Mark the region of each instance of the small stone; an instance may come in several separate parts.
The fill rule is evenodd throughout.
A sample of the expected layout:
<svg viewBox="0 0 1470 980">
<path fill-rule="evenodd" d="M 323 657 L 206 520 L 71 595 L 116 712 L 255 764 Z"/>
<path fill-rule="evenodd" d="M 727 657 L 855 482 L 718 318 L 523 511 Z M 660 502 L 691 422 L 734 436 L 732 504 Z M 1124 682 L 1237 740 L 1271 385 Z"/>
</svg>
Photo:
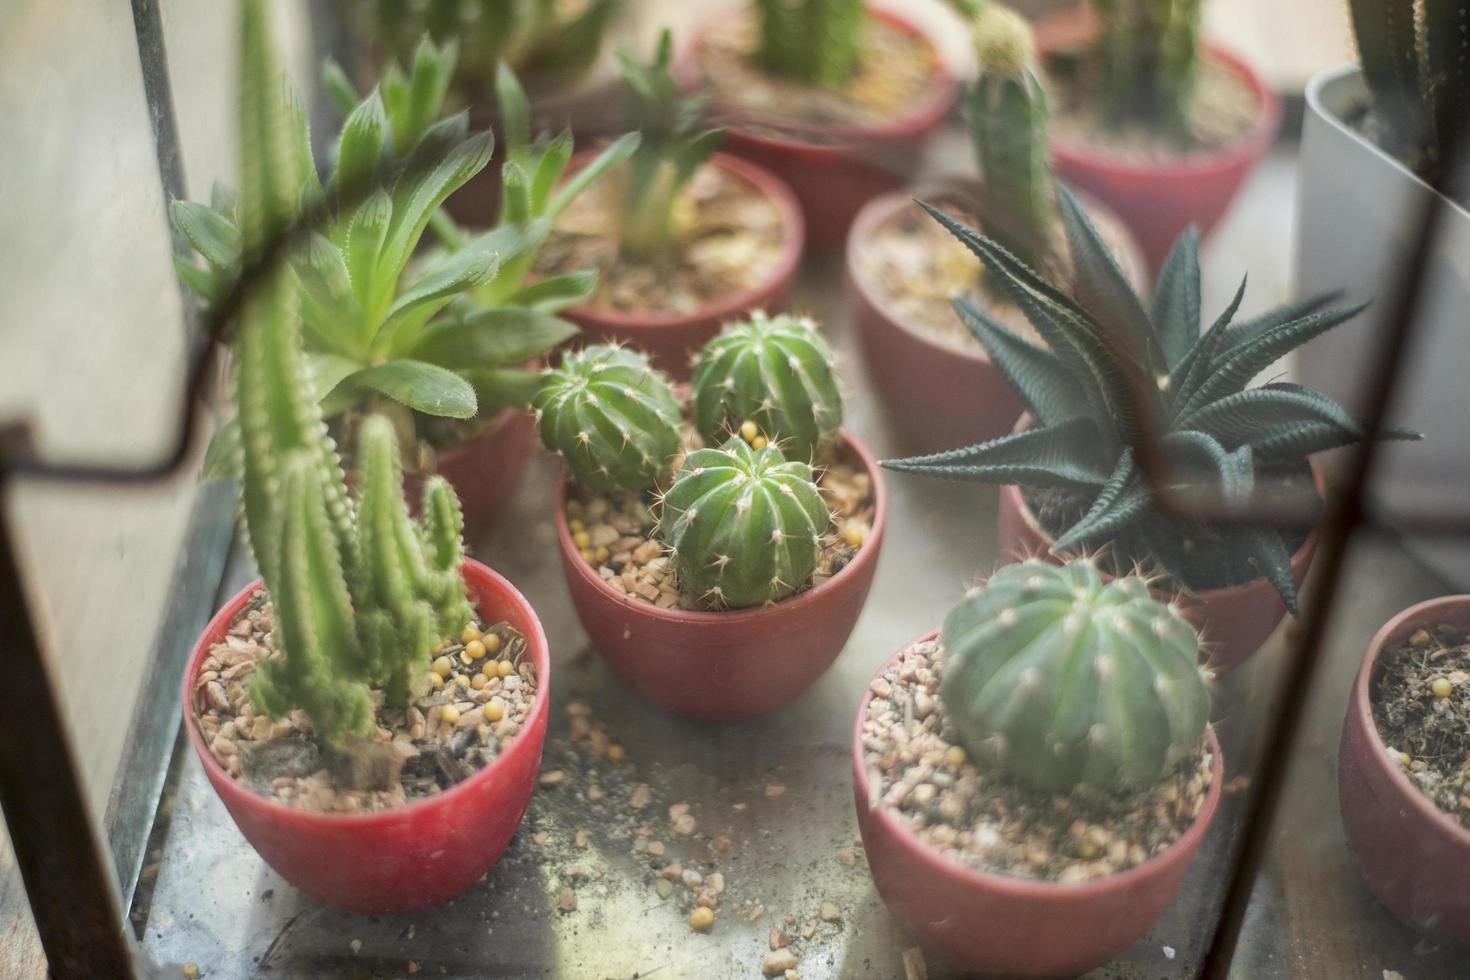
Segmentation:
<svg viewBox="0 0 1470 980">
<path fill-rule="evenodd" d="M 720 895 L 725 891 L 726 885 L 724 877 L 720 872 L 713 872 L 705 877 L 704 882 L 707 888 L 715 895 Z"/>
<path fill-rule="evenodd" d="M 672 882 L 665 878 L 660 877 L 656 879 L 654 884 L 655 890 L 660 897 L 666 899 L 672 895 L 673 891 L 673 886 Z"/>
<path fill-rule="evenodd" d="M 558 904 L 559 909 L 564 913 L 569 913 L 576 910 L 578 906 L 578 900 L 575 891 L 569 887 L 564 887 L 561 891 Z"/>
<path fill-rule="evenodd" d="M 675 818 L 672 825 L 674 832 L 682 836 L 688 836 L 693 834 L 696 828 L 696 821 L 694 817 L 688 813 L 684 813 Z"/>
<path fill-rule="evenodd" d="M 840 921 L 841 917 L 840 909 L 832 902 L 825 900 L 820 903 L 819 915 L 822 920 L 826 922 L 833 923 Z"/>
<path fill-rule="evenodd" d="M 776 950 L 784 948 L 790 944 L 790 936 L 778 927 L 771 927 L 768 937 L 769 949 Z"/>
<path fill-rule="evenodd" d="M 647 806 L 651 801 L 651 794 L 650 787 L 646 784 L 641 783 L 636 785 L 629 799 L 629 805 L 635 809 L 641 809 Z"/>
<path fill-rule="evenodd" d="M 664 844 L 659 841 L 650 841 L 647 846 L 647 853 L 652 856 L 659 857 L 664 855 L 666 849 Z"/>
<path fill-rule="evenodd" d="M 703 883 L 703 876 L 696 870 L 692 868 L 687 868 L 682 871 L 681 879 L 686 888 L 691 890 L 695 890 L 701 887 Z"/>
<path fill-rule="evenodd" d="M 553 770 L 541 774 L 539 778 L 539 782 L 542 787 L 552 788 L 559 785 L 564 781 L 565 773 L 561 770 Z"/>
<path fill-rule="evenodd" d="M 928 980 L 927 966 L 921 947 L 911 947 L 903 951 L 902 956 L 905 972 L 905 980 Z"/>
<path fill-rule="evenodd" d="M 691 929 L 695 931 L 708 931 L 714 923 L 714 912 L 710 909 L 702 906 L 698 906 L 691 911 L 688 921 Z"/>
<path fill-rule="evenodd" d="M 802 934 L 804 939 L 811 939 L 816 933 L 818 927 L 818 923 L 817 919 L 809 919 L 803 927 Z"/>
<path fill-rule="evenodd" d="M 582 830 L 577 830 L 574 836 L 574 842 L 576 847 L 580 849 L 586 849 L 589 845 L 589 838 L 587 832 Z"/>
<path fill-rule="evenodd" d="M 778 782 L 768 782 L 765 787 L 765 796 L 771 799 L 778 798 L 784 795 L 786 791 L 785 784 Z"/>
<path fill-rule="evenodd" d="M 184 980 L 197 980 L 201 976 L 198 964 L 191 961 L 182 964 L 181 970 L 181 974 Z"/>
<path fill-rule="evenodd" d="M 783 947 L 772 951 L 765 956 L 762 962 L 762 971 L 765 976 L 770 977 L 783 976 L 787 971 L 795 968 L 800 960 L 789 948 Z"/>
</svg>

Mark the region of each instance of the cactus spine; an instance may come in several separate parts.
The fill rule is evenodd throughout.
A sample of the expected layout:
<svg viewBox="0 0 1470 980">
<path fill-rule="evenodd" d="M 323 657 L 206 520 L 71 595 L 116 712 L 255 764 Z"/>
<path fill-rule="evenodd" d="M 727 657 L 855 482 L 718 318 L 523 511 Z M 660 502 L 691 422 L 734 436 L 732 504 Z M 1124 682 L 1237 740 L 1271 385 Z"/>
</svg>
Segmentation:
<svg viewBox="0 0 1470 980">
<path fill-rule="evenodd" d="M 681 411 L 669 380 L 651 366 L 644 355 L 625 348 L 597 345 L 565 354 L 557 368 L 546 370 L 532 404 L 542 444 L 562 457 L 577 482 L 596 492 L 646 490 L 665 476 L 679 448 Z"/>
<path fill-rule="evenodd" d="M 835 445 L 843 416 L 843 403 L 835 374 L 833 353 L 810 319 L 780 315 L 773 318 L 756 311 L 749 320 L 727 325 L 697 356 L 693 376 L 695 428 L 707 444 L 716 445 L 746 420 L 753 421 L 767 437 L 780 443 L 787 458 L 808 462 L 818 459 Z"/>
<path fill-rule="evenodd" d="M 1137 121 L 1171 134 L 1186 145 L 1192 138 L 1192 113 L 1199 63 L 1199 31 L 1202 0 L 1093 0 L 1102 23 L 1101 46 L 1103 85 L 1107 119 L 1115 126 Z"/>
<path fill-rule="evenodd" d="M 777 602 L 799 590 L 814 574 L 821 550 L 821 535 L 830 519 L 807 463 L 786 460 L 773 444 L 757 451 L 738 436 L 731 436 L 720 449 L 703 448 L 688 455 L 662 501 L 658 532 L 670 549 L 683 588 L 719 607 L 740 608 Z"/>
<path fill-rule="evenodd" d="M 840 87 L 852 77 L 859 61 L 867 15 L 863 0 L 756 0 L 760 37 L 757 59 L 768 70 L 811 84 L 832 88 Z"/>
<path fill-rule="evenodd" d="M 974 758 L 1039 791 L 1060 794 L 1083 786 L 1118 793 L 1155 786 L 1198 741 L 1208 722 L 1211 698 L 1198 662 L 1198 637 L 1176 610 L 1152 598 L 1144 580 L 1133 576 L 1106 583 L 1095 565 L 1084 558 L 1059 568 L 1036 560 L 1006 566 L 951 610 L 941 630 L 946 659 L 940 691 L 947 721 L 955 727 Z"/>
</svg>

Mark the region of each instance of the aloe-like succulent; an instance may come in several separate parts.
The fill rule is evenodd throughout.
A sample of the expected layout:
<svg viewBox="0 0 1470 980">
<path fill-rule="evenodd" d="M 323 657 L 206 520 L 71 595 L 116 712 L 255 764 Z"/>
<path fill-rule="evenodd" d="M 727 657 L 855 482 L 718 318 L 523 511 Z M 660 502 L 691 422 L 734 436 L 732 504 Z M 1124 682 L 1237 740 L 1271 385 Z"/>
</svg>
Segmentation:
<svg viewBox="0 0 1470 980">
<path fill-rule="evenodd" d="M 716 607 L 743 608 L 781 601 L 803 587 L 815 572 L 821 551 L 821 536 L 831 519 L 806 463 L 786 459 L 772 443 L 758 450 L 735 434 L 719 448 L 700 449 L 688 454 L 661 502 L 659 532 L 670 552 L 681 587 Z"/>
<path fill-rule="evenodd" d="M 646 260 L 667 256 L 675 245 L 674 220 L 676 206 L 686 185 L 719 145 L 725 133 L 720 129 L 703 128 L 700 124 L 707 99 L 703 96 L 685 96 L 672 73 L 672 35 L 667 29 L 662 32 L 653 60 L 642 64 L 627 50 L 618 51 L 630 129 L 641 134 L 641 143 L 628 161 L 621 194 L 620 247 L 631 255 Z"/>
<path fill-rule="evenodd" d="M 1199 30 L 1203 0 L 1092 0 L 1102 28 L 1097 44 L 1102 74 L 1101 86 L 1106 119 L 1115 126 L 1134 122 L 1173 136 L 1185 145 L 1192 140 L 1192 124 L 1200 58 Z"/>
<path fill-rule="evenodd" d="M 1234 507 L 1255 500 L 1262 473 L 1305 472 L 1308 455 L 1360 441 L 1365 430 L 1329 397 L 1304 386 L 1279 381 L 1249 389 L 1249 382 L 1283 355 L 1360 312 L 1362 306 L 1326 308 L 1332 297 L 1313 298 L 1242 323 L 1231 323 L 1244 293 L 1244 280 L 1227 309 L 1201 334 L 1198 241 L 1193 229 L 1180 236 L 1162 269 L 1152 304 L 1146 308 L 1072 195 L 1059 187 L 1059 198 L 1075 272 L 1070 292 L 1048 282 L 994 242 L 928 205 L 924 206 L 998 276 L 1047 345 L 1043 348 L 1018 338 L 963 296 L 955 301 L 957 312 L 987 351 L 1035 422 L 1029 429 L 978 445 L 883 464 L 889 468 L 935 476 L 1052 491 L 1076 501 L 1079 516 L 1055 532 L 1054 553 L 1111 543 L 1116 560 L 1153 563 L 1184 587 L 1204 587 L 1195 569 L 1212 567 L 1239 581 L 1265 576 L 1295 615 L 1297 586 L 1290 565 L 1291 548 L 1281 528 L 1169 517 L 1159 507 L 1132 451 L 1146 432 L 1157 438 L 1175 489 Z"/>
<path fill-rule="evenodd" d="M 543 445 L 560 455 L 578 484 L 597 492 L 647 490 L 667 475 L 680 444 L 680 406 L 668 379 L 650 365 L 645 355 L 623 347 L 597 345 L 564 354 L 557 368 L 545 370 L 532 406 Z"/>
<path fill-rule="evenodd" d="M 756 60 L 769 71 L 813 85 L 834 88 L 842 86 L 852 77 L 860 60 L 868 14 L 863 0 L 754 0 L 759 26 L 759 43 Z"/>
<path fill-rule="evenodd" d="M 945 716 L 975 760 L 1043 793 L 1066 793 L 1082 785 L 1109 793 L 1146 789 L 1158 784 L 1199 742 L 1209 719 L 1211 698 L 1198 657 L 1198 636 L 1176 608 L 1154 600 L 1144 579 L 1131 576 L 1107 582 L 1094 562 L 1082 558 L 1059 568 L 1036 559 L 1003 567 L 950 611 L 943 625 L 944 668 L 940 691 Z"/>
<path fill-rule="evenodd" d="M 746 320 L 729 324 L 697 354 L 693 375 L 693 413 L 696 430 L 708 445 L 717 445 L 746 421 L 753 421 L 765 437 L 779 443 L 788 458 L 808 462 L 822 458 L 836 443 L 843 418 L 843 404 L 835 371 L 832 351 L 812 320 L 783 314 L 771 318 L 758 310 Z"/>
</svg>

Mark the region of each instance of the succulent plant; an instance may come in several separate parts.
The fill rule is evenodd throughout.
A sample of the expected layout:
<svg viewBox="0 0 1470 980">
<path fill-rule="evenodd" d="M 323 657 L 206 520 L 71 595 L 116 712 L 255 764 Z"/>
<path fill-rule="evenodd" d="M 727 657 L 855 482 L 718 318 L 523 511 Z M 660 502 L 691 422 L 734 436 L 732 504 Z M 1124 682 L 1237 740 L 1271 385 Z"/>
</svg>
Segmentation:
<svg viewBox="0 0 1470 980">
<path fill-rule="evenodd" d="M 1372 98 L 1376 119 L 1383 125 L 1389 148 L 1403 155 L 1432 183 L 1444 179 L 1440 163 L 1454 140 L 1464 138 L 1470 113 L 1470 8 L 1461 0 L 1350 0 L 1350 8 L 1363 74 Z"/>
<path fill-rule="evenodd" d="M 564 354 L 557 368 L 545 371 L 532 405 L 542 443 L 562 457 L 576 482 L 596 492 L 647 490 L 667 474 L 680 445 L 680 407 L 669 380 L 650 365 L 645 355 L 626 348 L 597 345 Z"/>
<path fill-rule="evenodd" d="M 852 77 L 859 62 L 867 16 L 864 0 L 754 0 L 759 23 L 758 62 L 768 70 L 809 84 L 833 88 L 842 86 Z"/>
<path fill-rule="evenodd" d="M 754 312 L 749 319 L 729 324 L 697 354 L 692 382 L 694 426 L 707 445 L 716 445 L 746 421 L 753 421 L 767 438 L 777 441 L 788 458 L 808 462 L 820 459 L 836 442 L 843 418 L 843 403 L 834 371 L 832 351 L 811 319 Z"/>
<path fill-rule="evenodd" d="M 1059 568 L 1037 560 L 1004 566 L 951 610 L 943 625 L 944 668 L 940 691 L 946 721 L 955 728 L 973 758 L 1042 793 L 1065 793 L 1083 785 L 1108 793 L 1154 787 L 1200 740 L 1208 721 L 1211 699 L 1198 658 L 1198 636 L 1177 609 L 1153 598 L 1144 579 L 1132 576 L 1106 582 L 1095 563 L 1082 558 Z"/>
<path fill-rule="evenodd" d="M 777 602 L 799 590 L 814 574 L 821 551 L 821 535 L 829 523 L 829 514 L 806 463 L 787 460 L 773 444 L 757 450 L 736 434 L 718 448 L 705 448 L 689 453 L 662 499 L 658 533 L 669 547 L 677 577 L 684 589 L 719 607 L 741 608 Z"/>
<path fill-rule="evenodd" d="M 342 468 L 311 384 L 302 338 L 304 325 L 291 271 L 269 258 L 269 245 L 303 215 L 290 127 L 292 102 L 280 86 L 281 75 L 271 48 L 267 0 L 244 0 L 240 56 L 241 243 L 243 267 L 258 270 L 235 321 L 234 391 L 238 407 L 242 506 L 247 537 L 275 608 L 278 655 L 261 663 L 249 689 L 260 710 L 276 717 L 296 707 L 306 711 L 316 735 L 328 743 L 372 732 L 371 688 L 384 690 L 389 705 L 404 705 L 415 684 L 426 679 L 430 650 L 441 637 L 458 633 L 469 619 L 469 608 L 460 574 L 461 553 L 459 504 L 447 484 L 435 477 L 426 482 L 423 526 L 411 520 L 403 495 L 399 456 L 390 422 L 371 416 L 360 429 L 361 490 L 355 508 L 349 499 Z"/>
<path fill-rule="evenodd" d="M 1308 455 L 1362 440 L 1365 430 L 1329 397 L 1309 388 L 1280 381 L 1248 389 L 1251 379 L 1297 346 L 1356 315 L 1363 307 L 1325 308 L 1332 297 L 1313 298 L 1238 324 L 1231 324 L 1244 292 L 1244 280 L 1228 308 L 1201 334 L 1197 236 L 1191 229 L 1179 237 L 1161 271 L 1151 306 L 1144 307 L 1071 193 L 1059 187 L 1059 199 L 1075 271 L 1071 295 L 1034 272 L 995 243 L 930 206 L 924 206 L 1003 281 L 1046 345 L 1044 349 L 1015 336 L 965 297 L 955 300 L 957 312 L 987 351 L 1035 422 L 1031 428 L 978 445 L 884 464 L 892 469 L 986 483 L 1016 484 L 1073 498 L 1081 515 L 1055 533 L 1055 553 L 1110 543 L 1117 561 L 1151 561 L 1184 588 L 1201 587 L 1196 568 L 1224 569 L 1237 582 L 1264 575 L 1295 615 L 1297 597 L 1287 537 L 1281 528 L 1171 517 L 1160 510 L 1133 452 L 1146 432 L 1157 439 L 1174 490 L 1234 507 L 1258 499 L 1258 475 L 1305 472 Z"/>
<path fill-rule="evenodd" d="M 1192 122 L 1199 61 L 1199 34 L 1202 0 L 1093 0 L 1101 25 L 1099 48 L 1102 77 L 1101 86 L 1107 121 L 1116 126 L 1135 122 L 1172 135 L 1187 145 L 1192 139 Z"/>
<path fill-rule="evenodd" d="M 669 30 L 663 30 L 652 62 L 640 63 L 628 51 L 618 51 L 630 127 L 641 134 L 641 143 L 628 162 L 621 203 L 620 246 L 631 255 L 645 259 L 665 256 L 675 244 L 674 225 L 675 206 L 688 182 L 723 140 L 723 130 L 700 128 L 706 97 L 683 95 L 671 71 L 672 39 Z"/>
</svg>

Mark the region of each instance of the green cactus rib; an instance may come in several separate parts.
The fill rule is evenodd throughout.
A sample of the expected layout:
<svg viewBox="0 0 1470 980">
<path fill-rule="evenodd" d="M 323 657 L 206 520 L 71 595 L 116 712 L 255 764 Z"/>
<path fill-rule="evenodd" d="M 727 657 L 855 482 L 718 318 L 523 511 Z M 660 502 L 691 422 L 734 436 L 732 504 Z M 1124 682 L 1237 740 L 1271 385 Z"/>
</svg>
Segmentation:
<svg viewBox="0 0 1470 980">
<path fill-rule="evenodd" d="M 1187 144 L 1192 137 L 1192 114 L 1200 57 L 1199 33 L 1202 0 L 1093 0 L 1101 22 L 1100 49 L 1106 119 L 1117 127 L 1134 121 L 1171 135 Z"/>
<path fill-rule="evenodd" d="M 864 0 L 754 0 L 759 24 L 759 45 L 756 59 L 768 70 L 812 85 L 837 88 L 850 81 L 860 61 L 867 16 Z"/>
<path fill-rule="evenodd" d="M 788 458 L 809 462 L 820 460 L 836 443 L 843 418 L 843 402 L 835 373 L 833 352 L 811 319 L 783 315 L 772 317 L 757 311 L 747 320 L 728 324 L 697 356 L 693 374 L 693 413 L 695 428 L 707 445 L 717 445 L 749 419 L 770 439 L 777 441 Z"/>
<path fill-rule="evenodd" d="M 670 382 L 642 354 L 622 347 L 596 345 L 565 354 L 556 368 L 545 371 L 532 405 L 542 443 L 561 456 L 577 483 L 595 492 L 647 490 L 665 477 L 679 448 L 681 411 Z"/>
<path fill-rule="evenodd" d="M 821 549 L 821 535 L 831 519 L 806 463 L 786 460 L 772 444 L 758 451 L 734 435 L 720 449 L 703 448 L 688 455 L 662 501 L 658 532 L 669 548 L 681 586 L 715 607 L 742 608 L 777 602 L 801 589 L 815 572 Z"/>
<path fill-rule="evenodd" d="M 1199 741 L 1209 720 L 1210 696 L 1198 658 L 1198 637 L 1176 608 L 1153 599 L 1145 582 L 1135 576 L 1107 582 L 1093 562 L 1083 559 L 1059 568 L 1037 560 L 1006 566 L 951 610 L 941 631 L 945 657 L 940 693 L 946 717 L 979 765 L 991 767 L 1040 792 L 1063 793 L 1085 786 L 1110 793 L 1154 787 Z"/>
</svg>

